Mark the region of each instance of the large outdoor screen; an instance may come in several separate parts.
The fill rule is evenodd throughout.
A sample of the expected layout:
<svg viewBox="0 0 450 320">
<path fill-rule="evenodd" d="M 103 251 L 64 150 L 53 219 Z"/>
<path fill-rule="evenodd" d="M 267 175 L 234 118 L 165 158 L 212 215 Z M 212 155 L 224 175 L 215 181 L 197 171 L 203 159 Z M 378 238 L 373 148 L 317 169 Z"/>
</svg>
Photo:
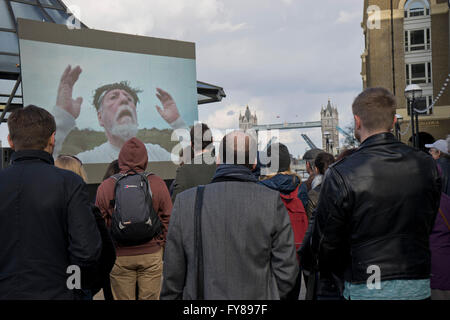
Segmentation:
<svg viewBox="0 0 450 320">
<path fill-rule="evenodd" d="M 20 19 L 19 24 L 20 52 L 24 105 L 32 104 L 45 108 L 53 114 L 57 123 L 55 157 L 59 154 L 76 155 L 87 167 L 90 182 L 98 182 L 106 165 L 117 158 L 121 145 L 130 138 L 136 136 L 146 144 L 150 164 L 155 163 L 151 171 L 165 171 L 162 175 L 166 178 L 173 176 L 172 162 L 178 141 L 172 141 L 172 130 L 191 127 L 198 118 L 196 76 L 195 47 L 193 43 L 121 34 L 87 29 L 71 30 L 64 26 Z"/>
</svg>

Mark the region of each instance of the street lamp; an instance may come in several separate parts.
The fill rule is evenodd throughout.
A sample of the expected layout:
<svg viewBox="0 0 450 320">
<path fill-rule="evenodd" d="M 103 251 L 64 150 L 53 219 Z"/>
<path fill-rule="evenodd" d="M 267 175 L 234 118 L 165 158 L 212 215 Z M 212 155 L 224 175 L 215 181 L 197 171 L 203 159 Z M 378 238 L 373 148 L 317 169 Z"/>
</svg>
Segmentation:
<svg viewBox="0 0 450 320">
<path fill-rule="evenodd" d="M 400 125 L 399 121 L 402 120 L 403 120 L 403 116 L 399 114 L 397 114 L 395 115 L 397 122 L 396 120 L 395 127 L 395 132 L 397 140 L 401 141 L 400 130 Z"/>
<path fill-rule="evenodd" d="M 414 110 L 414 106 L 416 102 L 417 98 L 421 98 L 423 91 L 421 87 L 416 84 L 411 84 L 406 87 L 405 92 L 405 96 L 408 102 L 408 110 L 410 114 L 411 119 L 411 123 L 412 141 L 414 147 L 419 147 L 419 142 L 418 113 Z M 416 116 L 416 126 L 414 120 L 414 116 Z"/>
</svg>

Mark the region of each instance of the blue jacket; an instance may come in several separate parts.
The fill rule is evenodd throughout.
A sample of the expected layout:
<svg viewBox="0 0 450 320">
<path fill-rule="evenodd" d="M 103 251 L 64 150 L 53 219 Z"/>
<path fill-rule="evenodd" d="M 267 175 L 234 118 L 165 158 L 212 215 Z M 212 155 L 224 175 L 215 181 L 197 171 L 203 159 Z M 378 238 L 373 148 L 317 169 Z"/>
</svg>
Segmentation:
<svg viewBox="0 0 450 320">
<path fill-rule="evenodd" d="M 296 176 L 280 174 L 278 174 L 272 177 L 272 178 L 260 181 L 259 184 L 263 185 L 270 188 L 271 189 L 278 191 L 283 194 L 289 194 L 297 188 L 300 183 L 300 179 Z"/>
<path fill-rule="evenodd" d="M 52 156 L 47 152 L 35 150 L 27 150 L 14 153 L 12 157 L 12 165 L 0 172 L 0 300 L 11 299 L 74 299 L 74 292 L 67 287 L 67 279 L 75 273 L 67 273 L 67 268 L 71 265 L 78 265 L 82 271 L 81 280 L 83 284 L 83 270 L 93 267 L 101 253 L 101 238 L 89 204 L 87 186 L 79 176 L 72 172 L 55 167 Z"/>
</svg>

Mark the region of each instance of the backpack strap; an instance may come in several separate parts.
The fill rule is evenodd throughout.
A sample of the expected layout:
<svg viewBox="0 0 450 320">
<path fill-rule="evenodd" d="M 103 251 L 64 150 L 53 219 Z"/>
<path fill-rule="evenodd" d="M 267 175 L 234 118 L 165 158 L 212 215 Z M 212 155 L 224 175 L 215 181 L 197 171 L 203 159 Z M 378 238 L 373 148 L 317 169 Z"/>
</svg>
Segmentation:
<svg viewBox="0 0 450 320">
<path fill-rule="evenodd" d="M 201 217 L 202 207 L 203 201 L 203 197 L 205 186 L 197 186 L 197 192 L 195 200 L 194 223 L 194 231 L 195 259 L 197 267 L 197 300 L 204 300 L 204 266 L 203 253 L 202 240 Z"/>
<path fill-rule="evenodd" d="M 119 174 L 112 175 L 110 178 L 114 179 L 116 182 L 121 178 L 127 175 L 122 173 L 121 173 L 117 173 Z"/>
<path fill-rule="evenodd" d="M 114 197 L 115 197 L 117 187 L 118 183 L 119 180 L 127 176 L 126 175 L 126 174 L 121 173 L 117 173 L 117 174 L 111 176 L 112 179 L 115 180 L 114 193 Z M 110 205 L 113 209 L 115 205 L 115 198 L 111 199 L 113 200 L 110 200 Z"/>
<path fill-rule="evenodd" d="M 154 175 L 154 173 L 150 172 L 145 172 L 141 174 L 145 177 L 145 178 L 147 182 L 149 191 L 151 197 L 153 198 L 152 190 L 151 189 L 150 182 L 148 181 L 148 177 L 152 175 Z"/>
</svg>

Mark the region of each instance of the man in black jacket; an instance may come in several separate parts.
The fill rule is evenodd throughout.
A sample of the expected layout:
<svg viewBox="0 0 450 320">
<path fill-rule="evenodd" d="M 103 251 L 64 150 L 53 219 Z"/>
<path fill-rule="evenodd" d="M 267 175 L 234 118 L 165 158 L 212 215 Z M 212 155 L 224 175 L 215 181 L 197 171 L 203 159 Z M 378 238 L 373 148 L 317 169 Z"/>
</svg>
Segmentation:
<svg viewBox="0 0 450 320">
<path fill-rule="evenodd" d="M 89 277 L 83 272 L 93 267 L 101 254 L 101 239 L 89 203 L 87 187 L 81 177 L 72 172 L 55 167 L 52 155 L 55 142 L 56 125 L 53 117 L 43 109 L 33 105 L 13 112 L 8 119 L 9 134 L 8 141 L 15 152 L 12 157 L 12 165 L 0 172 L 0 300 L 11 299 L 75 299 L 74 289 L 79 289 L 84 282 L 83 277 Z"/>
<path fill-rule="evenodd" d="M 323 183 L 315 218 L 315 228 L 311 245 L 318 254 L 318 266 L 321 273 L 338 275 L 345 279 L 344 297 L 348 299 L 426 299 L 430 297 L 430 261 L 429 238 L 439 206 L 440 190 L 440 180 L 435 163 L 429 155 L 407 146 L 396 140 L 390 132 L 394 126 L 396 105 L 395 98 L 390 92 L 382 88 L 372 88 L 364 91 L 356 98 L 352 106 L 355 123 L 355 136 L 362 144 L 355 153 L 331 166 L 327 172 Z"/>
</svg>

